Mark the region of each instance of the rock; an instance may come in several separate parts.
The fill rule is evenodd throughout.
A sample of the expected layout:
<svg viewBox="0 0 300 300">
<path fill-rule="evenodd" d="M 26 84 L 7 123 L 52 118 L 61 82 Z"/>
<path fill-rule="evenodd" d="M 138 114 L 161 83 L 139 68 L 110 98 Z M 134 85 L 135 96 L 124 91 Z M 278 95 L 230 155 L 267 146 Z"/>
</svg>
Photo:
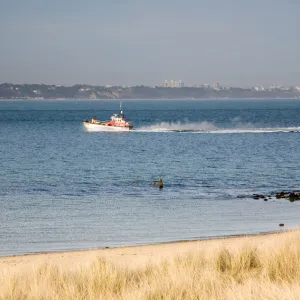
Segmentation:
<svg viewBox="0 0 300 300">
<path fill-rule="evenodd" d="M 276 194 L 276 198 L 278 199 L 283 198 L 285 194 L 284 194 L 283 190 L 282 192 Z"/>
<path fill-rule="evenodd" d="M 296 190 L 298 191 L 288 191 L 290 192 L 282 191 L 277 193 L 273 193 L 270 195 L 257 194 L 253 194 L 252 197 L 252 198 L 256 200 L 260 199 L 264 199 L 264 201 L 268 201 L 268 199 L 272 199 L 272 196 L 273 195 L 275 195 L 276 199 L 286 199 L 292 202 L 299 200 L 300 200 L 300 191 Z"/>
<path fill-rule="evenodd" d="M 300 198 L 300 194 L 298 193 L 291 192 L 289 196 L 289 200 L 292 202 L 296 201 L 294 200 L 299 200 Z"/>
<path fill-rule="evenodd" d="M 282 192 L 276 194 L 276 198 L 279 199 L 283 198 L 291 200 L 299 200 L 300 198 L 300 194 L 298 193 L 290 192 L 286 192 L 282 191 Z"/>
</svg>

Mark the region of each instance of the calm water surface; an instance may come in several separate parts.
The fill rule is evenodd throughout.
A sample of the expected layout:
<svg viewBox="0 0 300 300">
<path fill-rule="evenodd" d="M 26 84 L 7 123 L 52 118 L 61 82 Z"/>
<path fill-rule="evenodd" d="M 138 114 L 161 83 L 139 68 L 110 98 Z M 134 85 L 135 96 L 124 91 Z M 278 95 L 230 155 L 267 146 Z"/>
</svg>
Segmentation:
<svg viewBox="0 0 300 300">
<path fill-rule="evenodd" d="M 180 101 L 123 101 L 124 114 L 135 126 L 133 131 L 127 133 L 85 132 L 81 120 L 95 116 L 100 119 L 107 119 L 119 110 L 119 101 L 0 101 L 0 255 L 18 254 L 45 251 L 84 249 L 109 246 L 132 245 L 250 233 L 277 231 L 279 223 L 285 223 L 287 229 L 300 225 L 300 202 L 271 199 L 267 202 L 252 199 L 252 193 L 270 194 L 283 190 L 300 190 L 300 100 Z M 164 179 L 164 190 L 159 190 L 150 184 L 160 176 Z"/>
</svg>

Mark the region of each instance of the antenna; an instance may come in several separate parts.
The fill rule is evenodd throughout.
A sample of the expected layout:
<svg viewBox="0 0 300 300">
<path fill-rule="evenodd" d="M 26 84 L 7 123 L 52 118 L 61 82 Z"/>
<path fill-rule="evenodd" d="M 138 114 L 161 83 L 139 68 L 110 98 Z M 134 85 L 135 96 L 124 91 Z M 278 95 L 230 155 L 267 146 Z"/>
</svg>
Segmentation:
<svg viewBox="0 0 300 300">
<path fill-rule="evenodd" d="M 122 106 L 122 100 L 120 103 L 120 114 L 123 115 Z M 123 117 L 123 116 L 122 115 L 122 117 Z"/>
</svg>

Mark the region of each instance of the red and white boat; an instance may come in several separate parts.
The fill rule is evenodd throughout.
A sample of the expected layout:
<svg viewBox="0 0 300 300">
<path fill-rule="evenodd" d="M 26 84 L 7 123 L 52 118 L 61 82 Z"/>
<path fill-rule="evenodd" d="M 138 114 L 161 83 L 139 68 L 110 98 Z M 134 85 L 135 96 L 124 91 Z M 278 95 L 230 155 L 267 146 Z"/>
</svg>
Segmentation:
<svg viewBox="0 0 300 300">
<path fill-rule="evenodd" d="M 83 123 L 85 128 L 90 131 L 128 131 L 132 129 L 133 127 L 132 123 L 125 120 L 125 118 L 124 114 L 122 110 L 122 102 L 120 105 L 120 113 L 118 114 L 114 114 L 112 115 L 110 120 L 106 121 L 97 120 L 96 118 L 92 118 L 91 120 L 84 120 Z"/>
</svg>

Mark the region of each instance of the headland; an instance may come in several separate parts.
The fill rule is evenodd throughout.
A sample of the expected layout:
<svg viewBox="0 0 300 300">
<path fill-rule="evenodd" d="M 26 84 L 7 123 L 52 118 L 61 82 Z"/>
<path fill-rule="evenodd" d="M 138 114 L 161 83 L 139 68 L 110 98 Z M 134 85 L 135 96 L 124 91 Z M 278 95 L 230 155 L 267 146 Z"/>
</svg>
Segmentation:
<svg viewBox="0 0 300 300">
<path fill-rule="evenodd" d="M 0 99 L 39 100 L 57 100 L 80 99 L 98 100 L 111 99 L 119 99 L 160 100 L 172 100 L 221 99 L 300 99 L 300 91 L 294 88 L 284 89 L 258 90 L 251 88 L 228 87 L 215 89 L 210 87 L 189 87 L 173 88 L 158 86 L 151 87 L 149 86 L 133 86 L 129 87 L 125 86 L 97 86 L 78 84 L 73 86 L 69 86 L 37 84 L 18 84 L 4 83 L 0 85 Z"/>
</svg>

